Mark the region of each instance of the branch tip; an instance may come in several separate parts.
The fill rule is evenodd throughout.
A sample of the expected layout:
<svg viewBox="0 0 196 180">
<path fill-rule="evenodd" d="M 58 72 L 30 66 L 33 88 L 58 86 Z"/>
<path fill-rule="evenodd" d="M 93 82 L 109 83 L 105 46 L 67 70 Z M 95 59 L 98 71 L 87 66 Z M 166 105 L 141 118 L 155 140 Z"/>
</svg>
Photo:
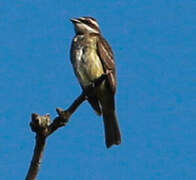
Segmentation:
<svg viewBox="0 0 196 180">
<path fill-rule="evenodd" d="M 93 82 L 92 83 L 87 89 L 83 90 L 83 91 L 79 97 L 70 105 L 68 109 L 64 110 L 60 108 L 56 108 L 56 111 L 58 115 L 51 123 L 51 118 L 49 114 L 42 116 L 36 113 L 32 113 L 32 115 L 30 125 L 32 131 L 36 133 L 36 144 L 34 150 L 34 152 L 30 166 L 25 180 L 35 180 L 39 171 L 40 167 L 40 165 L 43 155 L 45 147 L 47 137 L 57 130 L 59 128 L 65 126 L 71 116 L 76 110 L 84 101 L 88 99 L 88 95 L 93 91 L 95 87 L 99 86 L 107 77 L 107 75 L 112 71 L 108 71 L 100 77 Z"/>
</svg>

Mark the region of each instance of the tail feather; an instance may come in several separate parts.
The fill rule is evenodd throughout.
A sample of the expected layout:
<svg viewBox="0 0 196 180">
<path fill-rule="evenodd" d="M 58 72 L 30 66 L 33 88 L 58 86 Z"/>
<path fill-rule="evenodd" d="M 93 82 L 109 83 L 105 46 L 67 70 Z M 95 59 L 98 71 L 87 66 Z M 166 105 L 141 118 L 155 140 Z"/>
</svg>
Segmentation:
<svg viewBox="0 0 196 180">
<path fill-rule="evenodd" d="M 110 111 L 106 111 L 104 112 L 103 110 L 104 127 L 105 129 L 105 139 L 107 148 L 109 148 L 113 145 L 116 144 L 114 145 L 119 145 L 121 142 L 121 138 L 120 129 L 119 127 L 117 118 L 114 110 L 108 110 Z"/>
<path fill-rule="evenodd" d="M 97 114 L 98 115 L 100 116 L 102 113 L 100 105 L 96 97 L 88 97 L 88 100 L 94 110 Z"/>
</svg>

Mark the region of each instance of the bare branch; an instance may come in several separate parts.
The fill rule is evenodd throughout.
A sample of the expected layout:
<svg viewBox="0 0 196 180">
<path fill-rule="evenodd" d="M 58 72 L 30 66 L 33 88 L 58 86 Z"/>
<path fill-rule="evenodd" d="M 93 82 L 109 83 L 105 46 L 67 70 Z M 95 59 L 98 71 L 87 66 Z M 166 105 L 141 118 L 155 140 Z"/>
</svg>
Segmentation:
<svg viewBox="0 0 196 180">
<path fill-rule="evenodd" d="M 32 115 L 32 119 L 30 123 L 30 128 L 31 126 L 32 131 L 36 133 L 36 139 L 33 157 L 26 177 L 25 180 L 35 180 L 37 176 L 40 169 L 41 163 L 43 156 L 46 144 L 46 141 L 47 137 L 57 130 L 57 129 L 66 125 L 68 121 L 71 116 L 77 109 L 87 98 L 87 94 L 93 91 L 95 87 L 99 86 L 106 78 L 108 74 L 104 74 L 99 78 L 97 79 L 83 91 L 79 97 L 71 104 L 67 110 L 62 110 L 61 108 L 57 108 L 56 110 L 58 114 L 58 115 L 51 123 L 51 119 L 49 114 L 42 116 L 38 115 L 40 114 L 34 113 Z"/>
<path fill-rule="evenodd" d="M 34 154 L 31 163 L 30 167 L 25 180 L 35 180 L 37 175 L 40 168 L 41 162 L 43 155 L 46 142 L 47 127 L 50 122 L 50 117 L 49 115 L 41 116 L 37 114 L 33 113 L 32 116 L 32 120 L 30 124 L 32 131 L 36 132 L 36 144 L 34 150 Z"/>
</svg>

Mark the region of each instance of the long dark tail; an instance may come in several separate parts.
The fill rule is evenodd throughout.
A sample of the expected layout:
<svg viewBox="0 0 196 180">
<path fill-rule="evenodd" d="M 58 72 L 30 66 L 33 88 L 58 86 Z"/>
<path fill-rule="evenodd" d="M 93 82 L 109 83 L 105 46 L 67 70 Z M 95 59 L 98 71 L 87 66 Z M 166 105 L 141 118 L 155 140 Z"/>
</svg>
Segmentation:
<svg viewBox="0 0 196 180">
<path fill-rule="evenodd" d="M 99 103 L 96 97 L 88 97 L 88 100 L 94 110 L 97 114 L 98 115 L 100 116 L 102 113 Z"/>
<path fill-rule="evenodd" d="M 113 145 L 116 144 L 114 145 L 119 145 L 121 142 L 121 138 L 120 129 L 118 123 L 117 117 L 115 112 L 116 111 L 108 108 L 107 109 L 103 111 L 103 116 L 105 132 L 105 140 L 107 148 L 109 148 Z"/>
</svg>

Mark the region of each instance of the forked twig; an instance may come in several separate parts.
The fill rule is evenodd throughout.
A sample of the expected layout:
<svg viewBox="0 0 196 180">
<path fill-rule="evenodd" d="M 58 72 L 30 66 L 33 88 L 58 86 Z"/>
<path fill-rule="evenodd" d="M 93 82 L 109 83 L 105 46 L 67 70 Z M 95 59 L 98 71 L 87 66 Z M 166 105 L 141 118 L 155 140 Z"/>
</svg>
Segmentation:
<svg viewBox="0 0 196 180">
<path fill-rule="evenodd" d="M 47 137 L 53 133 L 59 128 L 65 126 L 69 120 L 71 116 L 77 109 L 87 98 L 87 93 L 93 91 L 94 88 L 98 86 L 106 79 L 107 75 L 106 73 L 99 78 L 94 81 L 90 86 L 86 88 L 76 100 L 70 105 L 68 109 L 64 110 L 60 109 L 62 108 L 57 108 L 56 110 L 58 114 L 58 115 L 52 122 L 49 114 L 42 116 L 36 113 L 32 113 L 32 119 L 30 123 L 30 126 L 33 132 L 37 133 L 36 134 L 35 141 L 36 139 L 35 145 L 34 152 L 28 172 L 26 176 L 25 180 L 35 180 L 37 176 L 40 169 L 42 159 L 46 145 L 46 141 Z"/>
</svg>

